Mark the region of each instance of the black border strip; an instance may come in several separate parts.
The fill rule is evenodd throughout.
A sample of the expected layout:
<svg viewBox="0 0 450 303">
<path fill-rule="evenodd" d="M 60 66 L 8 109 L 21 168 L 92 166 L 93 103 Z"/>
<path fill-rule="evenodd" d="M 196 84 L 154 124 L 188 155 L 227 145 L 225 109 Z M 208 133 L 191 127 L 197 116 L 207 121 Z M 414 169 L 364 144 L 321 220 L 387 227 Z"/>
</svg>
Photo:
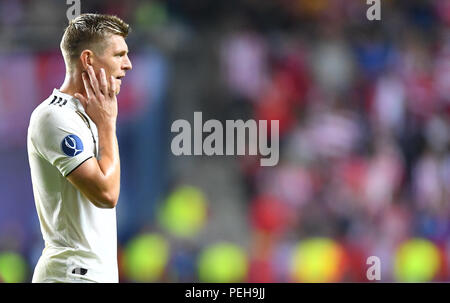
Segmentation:
<svg viewBox="0 0 450 303">
<path fill-rule="evenodd" d="M 378 283 L 311 284 L 281 283 L 232 283 L 228 284 L 212 283 L 125 283 L 117 284 L 111 283 L 89 284 L 42 284 L 38 283 L 6 284 L 0 284 L 0 292 L 3 298 L 8 297 L 8 292 L 19 301 L 21 295 L 25 300 L 30 294 L 38 294 L 42 293 L 42 297 L 51 293 L 56 300 L 71 293 L 79 293 L 88 294 L 92 298 L 98 295 L 104 301 L 109 295 L 113 300 L 122 294 L 129 302 L 132 297 L 149 297 L 148 302 L 154 302 L 200 303 L 204 302 L 225 303 L 282 303 L 323 302 L 336 302 L 339 297 L 344 302 L 366 302 L 366 298 L 370 297 L 374 302 L 385 302 L 387 298 L 392 298 L 392 302 L 404 302 L 417 297 L 421 294 L 428 300 L 431 294 L 437 297 L 441 291 L 443 296 L 448 295 L 449 284 L 445 283 Z M 196 297 L 188 296 L 189 292 L 195 289 L 203 294 L 203 290 L 220 290 L 216 300 L 210 297 Z M 251 288 L 264 289 L 264 297 L 249 297 Z M 241 288 L 239 292 L 232 290 L 232 288 Z"/>
<path fill-rule="evenodd" d="M 72 172 L 85 162 L 91 158 L 93 158 L 93 156 L 91 156 L 89 157 L 84 160 L 74 168 L 67 174 L 63 177 L 65 177 L 69 176 Z"/>
</svg>

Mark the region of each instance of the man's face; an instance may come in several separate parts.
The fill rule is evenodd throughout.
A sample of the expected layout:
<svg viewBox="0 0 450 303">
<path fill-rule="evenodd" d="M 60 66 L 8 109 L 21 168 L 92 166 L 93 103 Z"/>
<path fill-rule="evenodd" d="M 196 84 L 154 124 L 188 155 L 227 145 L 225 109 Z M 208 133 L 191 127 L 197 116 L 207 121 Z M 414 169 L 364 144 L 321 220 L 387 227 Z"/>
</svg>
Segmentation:
<svg viewBox="0 0 450 303">
<path fill-rule="evenodd" d="M 92 64 L 96 73 L 98 80 L 100 75 L 99 72 L 100 68 L 104 68 L 106 73 L 107 79 L 112 75 L 116 82 L 116 95 L 120 92 L 121 80 L 125 75 L 127 71 L 132 69 L 132 65 L 130 60 L 128 57 L 128 47 L 123 37 L 119 35 L 110 35 L 104 43 L 103 53 L 96 54 L 96 59 Z"/>
</svg>

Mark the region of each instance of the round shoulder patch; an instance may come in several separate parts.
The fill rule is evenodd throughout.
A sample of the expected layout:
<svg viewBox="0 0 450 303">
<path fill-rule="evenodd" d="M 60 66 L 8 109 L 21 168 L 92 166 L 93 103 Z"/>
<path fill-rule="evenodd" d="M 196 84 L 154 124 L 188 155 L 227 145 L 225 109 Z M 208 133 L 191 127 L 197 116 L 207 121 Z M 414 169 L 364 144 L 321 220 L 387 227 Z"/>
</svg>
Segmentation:
<svg viewBox="0 0 450 303">
<path fill-rule="evenodd" d="M 77 136 L 73 134 L 67 136 L 62 140 L 61 145 L 62 150 L 67 156 L 71 157 L 75 156 L 79 154 L 83 151 L 83 144 L 81 140 L 78 136 Z"/>
</svg>

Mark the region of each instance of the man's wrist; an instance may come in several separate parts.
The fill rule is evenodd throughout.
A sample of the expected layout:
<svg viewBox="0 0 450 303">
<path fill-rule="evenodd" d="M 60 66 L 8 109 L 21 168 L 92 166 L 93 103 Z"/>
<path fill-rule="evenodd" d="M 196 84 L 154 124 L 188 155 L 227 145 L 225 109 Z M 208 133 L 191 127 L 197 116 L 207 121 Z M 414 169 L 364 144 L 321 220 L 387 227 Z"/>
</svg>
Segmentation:
<svg viewBox="0 0 450 303">
<path fill-rule="evenodd" d="M 100 125 L 98 125 L 98 130 L 100 131 L 115 132 L 116 130 L 116 122 L 115 120 L 113 121 L 107 122 Z"/>
</svg>

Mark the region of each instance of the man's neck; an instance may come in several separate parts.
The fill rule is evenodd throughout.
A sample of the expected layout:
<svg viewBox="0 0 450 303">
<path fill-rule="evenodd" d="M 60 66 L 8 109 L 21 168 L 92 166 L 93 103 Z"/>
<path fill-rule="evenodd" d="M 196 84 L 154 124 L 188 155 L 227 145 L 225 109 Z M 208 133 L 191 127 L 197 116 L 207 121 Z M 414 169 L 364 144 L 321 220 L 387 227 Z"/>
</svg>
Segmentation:
<svg viewBox="0 0 450 303">
<path fill-rule="evenodd" d="M 66 73 L 66 75 L 63 83 L 59 89 L 60 92 L 73 96 L 74 96 L 75 93 L 79 93 L 83 95 L 84 96 L 86 95 L 83 82 L 82 81 L 81 74 L 78 72 L 74 72 L 72 73 Z"/>
</svg>

